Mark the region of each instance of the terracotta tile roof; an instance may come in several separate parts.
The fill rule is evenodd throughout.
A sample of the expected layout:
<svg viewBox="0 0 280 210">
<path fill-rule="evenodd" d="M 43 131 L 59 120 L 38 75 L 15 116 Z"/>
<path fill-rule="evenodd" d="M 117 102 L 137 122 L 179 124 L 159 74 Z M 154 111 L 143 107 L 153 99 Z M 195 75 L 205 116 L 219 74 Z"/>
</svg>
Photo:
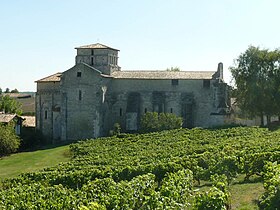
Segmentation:
<svg viewBox="0 0 280 210">
<path fill-rule="evenodd" d="M 16 114 L 6 114 L 0 113 L 0 123 L 8 123 L 16 117 Z"/>
<path fill-rule="evenodd" d="M 54 74 L 39 80 L 35 81 L 36 82 L 59 82 L 60 80 L 60 76 L 63 74 L 59 72 L 59 73 Z"/>
<path fill-rule="evenodd" d="M 95 44 L 86 45 L 74 48 L 77 49 L 110 49 L 120 51 L 117 49 L 115 49 L 99 43 L 95 43 Z"/>
<path fill-rule="evenodd" d="M 117 72 L 113 72 L 112 77 L 118 79 L 212 79 L 212 78 L 215 73 L 215 71 L 115 71 Z"/>
</svg>

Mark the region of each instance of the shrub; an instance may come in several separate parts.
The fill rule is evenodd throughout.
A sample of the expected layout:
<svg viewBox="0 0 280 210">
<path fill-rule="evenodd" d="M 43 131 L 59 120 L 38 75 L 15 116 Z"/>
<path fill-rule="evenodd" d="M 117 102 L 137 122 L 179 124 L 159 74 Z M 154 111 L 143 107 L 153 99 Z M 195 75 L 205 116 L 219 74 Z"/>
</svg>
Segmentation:
<svg viewBox="0 0 280 210">
<path fill-rule="evenodd" d="M 141 119 L 141 126 L 140 130 L 143 132 L 153 132 L 160 131 L 164 130 L 177 129 L 182 127 L 182 118 L 178 117 L 174 114 L 170 113 L 161 113 L 159 114 L 155 112 L 148 112 L 144 114 Z"/>
<path fill-rule="evenodd" d="M 190 202 L 192 194 L 193 180 L 193 172 L 187 169 L 185 169 L 174 173 L 168 173 L 166 177 L 163 179 L 161 184 L 160 191 L 161 195 L 164 197 L 164 201 L 168 203 L 167 204 L 166 207 L 171 209 L 173 207 L 181 208 L 184 209 L 191 205 Z"/>
<path fill-rule="evenodd" d="M 113 130 L 110 130 L 109 133 L 110 136 L 120 135 L 121 131 L 121 127 L 119 123 L 114 123 L 113 128 Z"/>
<path fill-rule="evenodd" d="M 228 195 L 224 192 L 221 190 L 215 187 L 213 187 L 207 192 L 202 192 L 195 197 L 195 201 L 196 201 L 195 205 L 197 210 L 210 210 L 208 209 L 215 210 L 224 210 L 228 209 Z"/>
<path fill-rule="evenodd" d="M 0 125 L 0 157 L 11 153 L 16 152 L 20 145 L 20 141 L 19 137 L 15 134 L 15 131 L 13 127 L 9 125 L 6 126 Z"/>
<path fill-rule="evenodd" d="M 264 187 L 265 191 L 260 198 L 258 204 L 260 209 L 270 210 L 279 209 L 280 203 L 280 165 L 276 163 L 278 162 L 271 163 L 273 162 L 268 162 L 264 169 L 263 178 L 264 176 Z"/>
<path fill-rule="evenodd" d="M 38 146 L 47 145 L 45 144 L 49 143 L 44 137 L 41 131 L 36 129 L 27 127 L 23 127 L 21 131 L 21 136 L 22 142 L 20 148 L 22 150 L 28 149 L 32 149 Z"/>
<path fill-rule="evenodd" d="M 204 192 L 200 192 L 195 198 L 195 209 L 200 210 L 206 210 L 210 209 L 217 210 L 223 210 L 230 209 L 230 205 L 229 198 L 230 194 L 227 188 L 227 177 L 226 175 L 222 175 L 214 174 L 216 175 L 212 175 L 210 179 L 211 179 L 213 187 L 208 191 Z"/>
</svg>

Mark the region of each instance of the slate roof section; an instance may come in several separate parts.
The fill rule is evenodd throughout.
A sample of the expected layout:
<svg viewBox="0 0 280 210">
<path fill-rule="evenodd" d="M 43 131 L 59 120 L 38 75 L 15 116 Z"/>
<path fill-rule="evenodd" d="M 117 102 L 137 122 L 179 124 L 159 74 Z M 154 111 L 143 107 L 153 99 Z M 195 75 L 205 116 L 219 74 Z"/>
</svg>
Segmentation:
<svg viewBox="0 0 280 210">
<path fill-rule="evenodd" d="M 54 74 L 39 80 L 35 81 L 36 82 L 59 82 L 61 78 L 60 78 L 62 74 L 63 73 L 59 72 L 55 74 Z"/>
<path fill-rule="evenodd" d="M 116 71 L 111 75 L 113 78 L 120 79 L 192 79 L 196 80 L 197 79 L 212 79 L 214 74 L 215 74 L 215 71 Z"/>
<path fill-rule="evenodd" d="M 105 45 L 99 43 L 95 43 L 95 44 L 86 45 L 74 48 L 77 49 L 110 49 L 118 51 L 120 50 L 116 49 L 115 49 Z"/>
</svg>

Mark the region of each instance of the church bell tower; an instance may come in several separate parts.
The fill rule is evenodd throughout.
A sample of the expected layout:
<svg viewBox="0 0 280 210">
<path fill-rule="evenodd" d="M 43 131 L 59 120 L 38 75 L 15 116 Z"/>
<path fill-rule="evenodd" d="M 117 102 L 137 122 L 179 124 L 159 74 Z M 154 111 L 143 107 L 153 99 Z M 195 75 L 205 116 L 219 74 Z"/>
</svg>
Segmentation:
<svg viewBox="0 0 280 210">
<path fill-rule="evenodd" d="M 77 47 L 76 46 L 77 51 L 76 60 L 76 64 L 80 63 L 84 63 L 89 65 L 95 68 L 100 71 L 104 74 L 111 75 L 114 71 L 118 71 L 121 69 L 118 65 L 118 50 L 99 43 L 88 45 Z"/>
</svg>

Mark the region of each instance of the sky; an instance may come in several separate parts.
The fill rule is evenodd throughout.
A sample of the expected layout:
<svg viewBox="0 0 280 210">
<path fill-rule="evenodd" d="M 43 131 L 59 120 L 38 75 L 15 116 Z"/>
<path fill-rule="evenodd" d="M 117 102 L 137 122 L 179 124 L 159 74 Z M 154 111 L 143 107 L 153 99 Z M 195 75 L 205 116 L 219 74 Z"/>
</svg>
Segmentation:
<svg viewBox="0 0 280 210">
<path fill-rule="evenodd" d="M 55 73 L 65 71 L 75 65 L 76 47 L 98 42 L 119 50 L 119 64 L 122 70 L 164 70 L 171 67 L 178 67 L 182 70 L 189 71 L 216 71 L 219 62 L 223 62 L 225 80 L 230 84 L 231 77 L 228 68 L 234 65 L 234 60 L 251 45 L 273 50 L 280 47 L 280 14 L 279 10 L 280 4 L 279 0 L 153 0 L 70 0 L 14 0 L 6 1 L 2 0 L 0 4 L 0 86 L 4 91 L 7 87 L 11 90 L 16 88 L 20 91 L 36 91 L 36 85 L 35 81 Z"/>
</svg>

